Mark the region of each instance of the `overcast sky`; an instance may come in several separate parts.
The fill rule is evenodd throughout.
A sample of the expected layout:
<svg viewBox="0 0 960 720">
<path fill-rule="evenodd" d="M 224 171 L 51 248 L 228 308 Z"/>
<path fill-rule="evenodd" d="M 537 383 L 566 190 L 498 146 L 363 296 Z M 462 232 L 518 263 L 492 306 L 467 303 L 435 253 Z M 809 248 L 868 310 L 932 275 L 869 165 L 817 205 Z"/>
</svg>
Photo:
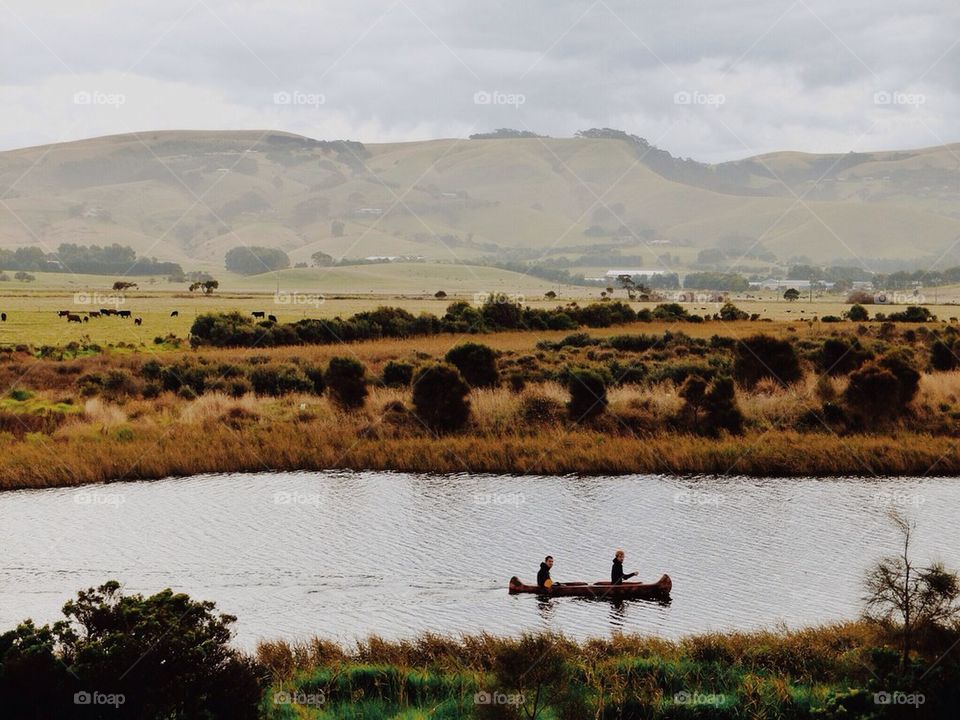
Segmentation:
<svg viewBox="0 0 960 720">
<path fill-rule="evenodd" d="M 616 1 L 517 0 L 488 2 L 453 0 L 283 0 L 226 2 L 222 0 L 82 0 L 0 0 L 0 150 L 121 132 L 179 128 L 287 130 L 322 139 L 346 138 L 369 142 L 460 136 L 504 126 L 561 137 L 589 127 L 613 127 L 637 134 L 676 154 L 714 162 L 782 149 L 818 152 L 922 147 L 960 140 L 960 9 L 955 0 L 790 0 Z"/>
</svg>

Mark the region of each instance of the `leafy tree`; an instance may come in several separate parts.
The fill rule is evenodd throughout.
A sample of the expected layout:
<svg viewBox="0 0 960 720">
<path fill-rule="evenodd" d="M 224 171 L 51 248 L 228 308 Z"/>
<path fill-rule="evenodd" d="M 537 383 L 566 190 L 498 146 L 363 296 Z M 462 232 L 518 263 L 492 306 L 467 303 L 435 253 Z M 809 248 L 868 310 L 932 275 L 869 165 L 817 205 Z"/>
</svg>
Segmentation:
<svg viewBox="0 0 960 720">
<path fill-rule="evenodd" d="M 219 282 L 215 280 L 207 280 L 201 284 L 204 294 L 208 295 L 213 294 L 214 291 L 219 288 Z"/>
<path fill-rule="evenodd" d="M 437 299 L 443 299 L 447 297 L 447 293 L 446 292 L 442 290 L 438 290 L 433 296 Z"/>
<path fill-rule="evenodd" d="M 794 288 L 788 288 L 783 295 L 784 299 L 790 302 L 796 301 L 801 296 L 798 290 Z"/>
<path fill-rule="evenodd" d="M 915 524 L 910 522 L 902 514 L 892 513 L 890 517 L 902 535 L 902 550 L 899 555 L 883 558 L 869 573 L 866 580 L 865 615 L 871 619 L 883 622 L 899 622 L 902 634 L 900 660 L 901 671 L 905 668 L 909 660 L 910 652 L 918 635 L 935 627 L 946 625 L 957 619 L 960 609 L 956 604 L 960 593 L 960 581 L 955 573 L 947 571 L 942 563 L 936 562 L 925 568 L 916 567 L 911 557 L 910 548 Z"/>
<path fill-rule="evenodd" d="M 134 282 L 122 281 L 117 281 L 113 283 L 112 289 L 115 291 L 120 292 L 130 289 L 138 287 L 138 284 Z"/>
<path fill-rule="evenodd" d="M 605 379 L 593 369 L 583 368 L 573 368 L 568 373 L 567 385 L 570 393 L 570 400 L 567 406 L 571 418 L 577 422 L 588 420 L 601 414 L 605 411 L 608 404 Z"/>
<path fill-rule="evenodd" d="M 445 360 L 456 367 L 470 386 L 475 388 L 494 387 L 499 383 L 499 372 L 497 366 L 497 352 L 488 346 L 478 343 L 463 343 L 453 348 L 446 353 Z"/>
<path fill-rule="evenodd" d="M 319 267 L 326 267 L 334 265 L 335 263 L 333 256 L 322 251 L 317 251 L 310 255 L 314 266 Z"/>
<path fill-rule="evenodd" d="M 349 410 L 357 409 L 363 406 L 368 392 L 365 379 L 365 369 L 362 363 L 352 358 L 342 357 L 336 357 L 331 359 L 324 377 L 324 381 L 332 400 L 341 408 Z"/>
<path fill-rule="evenodd" d="M 760 380 L 770 378 L 783 385 L 794 383 L 801 379 L 802 372 L 798 356 L 794 347 L 790 342 L 765 335 L 756 335 L 740 341 L 736 347 L 736 356 L 734 366 L 734 375 L 737 381 L 749 388 L 754 387 Z"/>
<path fill-rule="evenodd" d="M 446 432 L 458 430 L 465 426 L 470 417 L 469 387 L 456 367 L 449 364 L 434 363 L 419 367 L 413 378 L 413 402 L 416 415 L 422 423 L 434 432 Z"/>
<path fill-rule="evenodd" d="M 550 300 L 552 300 L 556 298 L 557 297 L 557 293 L 555 291 L 551 290 L 545 293 L 545 297 Z"/>
<path fill-rule="evenodd" d="M 14 278 L 19 281 L 24 282 L 32 282 L 36 279 L 34 275 L 30 273 L 23 271 L 19 271 L 14 274 Z"/>
<path fill-rule="evenodd" d="M 270 248 L 259 246 L 242 246 L 233 248 L 226 253 L 225 260 L 225 266 L 228 271 L 243 275 L 253 275 L 290 267 L 290 260 L 288 255 L 283 251 L 276 248 Z"/>
</svg>

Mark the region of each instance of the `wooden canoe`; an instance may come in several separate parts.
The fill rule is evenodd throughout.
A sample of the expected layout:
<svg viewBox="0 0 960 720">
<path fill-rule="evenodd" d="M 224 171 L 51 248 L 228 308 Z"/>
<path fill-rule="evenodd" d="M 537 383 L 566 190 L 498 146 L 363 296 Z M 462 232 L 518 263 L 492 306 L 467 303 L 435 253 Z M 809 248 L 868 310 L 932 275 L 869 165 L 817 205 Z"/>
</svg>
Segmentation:
<svg viewBox="0 0 960 720">
<path fill-rule="evenodd" d="M 508 589 L 510 594 L 533 593 L 549 597 L 588 597 L 619 600 L 626 599 L 669 599 L 672 586 L 671 578 L 665 574 L 655 583 L 624 582 L 616 585 L 606 582 L 598 582 L 590 584 L 584 582 L 555 584 L 549 589 L 523 583 L 515 576 L 510 579 Z"/>
</svg>

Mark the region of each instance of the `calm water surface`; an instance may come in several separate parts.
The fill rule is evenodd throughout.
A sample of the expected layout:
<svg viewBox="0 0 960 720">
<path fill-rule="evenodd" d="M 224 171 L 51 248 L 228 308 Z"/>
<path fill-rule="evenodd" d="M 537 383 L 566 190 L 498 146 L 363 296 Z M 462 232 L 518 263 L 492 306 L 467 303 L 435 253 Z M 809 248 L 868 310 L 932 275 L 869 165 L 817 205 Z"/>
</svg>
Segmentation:
<svg viewBox="0 0 960 720">
<path fill-rule="evenodd" d="M 410 475 L 370 472 L 226 474 L 160 481 L 0 494 L 0 628 L 6 629 L 27 616 L 43 622 L 55 619 L 63 602 L 78 590 L 115 577 L 131 591 L 150 593 L 168 586 L 217 603 L 222 611 L 237 615 L 238 642 L 248 646 L 260 638 L 323 636 L 345 640 L 374 633 L 395 639 L 424 631 L 505 634 L 542 629 L 559 630 L 576 637 L 604 636 L 617 631 L 653 633 L 669 637 L 715 629 L 768 627 L 781 622 L 794 626 L 853 617 L 859 611 L 862 575 L 872 560 L 897 550 L 897 536 L 885 514 L 894 506 L 918 519 L 917 555 L 960 566 L 960 483 L 952 479 L 832 480 L 683 479 L 654 476 L 603 478 Z M 617 546 L 627 551 L 626 568 L 651 581 L 667 571 L 675 583 L 670 605 L 639 601 L 616 604 L 570 598 L 543 602 L 533 595 L 508 596 L 506 586 L 511 574 L 532 583 L 543 555 L 555 555 L 555 580 L 604 580 Z"/>
</svg>

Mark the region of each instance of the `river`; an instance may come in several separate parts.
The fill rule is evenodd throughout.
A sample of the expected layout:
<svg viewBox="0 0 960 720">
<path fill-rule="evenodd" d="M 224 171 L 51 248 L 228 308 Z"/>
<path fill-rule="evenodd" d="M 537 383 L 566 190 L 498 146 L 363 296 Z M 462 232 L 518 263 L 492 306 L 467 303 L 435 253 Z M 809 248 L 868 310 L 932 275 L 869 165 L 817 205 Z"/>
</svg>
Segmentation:
<svg viewBox="0 0 960 720">
<path fill-rule="evenodd" d="M 314 635 L 347 641 L 373 633 L 389 638 L 411 637 L 421 632 L 506 634 L 551 629 L 579 638 L 622 632 L 651 633 L 670 638 L 701 631 L 806 625 L 856 617 L 860 609 L 864 573 L 872 562 L 899 549 L 899 538 L 887 515 L 893 507 L 917 519 L 916 558 L 960 566 L 960 484 L 951 479 L 787 479 L 631 477 L 446 476 L 364 472 L 230 474 L 0 494 L 0 629 L 6 630 L 28 615 L 40 623 L 57 619 L 61 605 L 79 589 L 117 578 L 131 592 L 151 593 L 168 586 L 217 603 L 220 610 L 237 616 L 238 643 L 249 648 L 259 638 L 304 638 Z M 543 601 L 532 595 L 509 596 L 506 587 L 512 574 L 532 583 L 543 555 L 554 555 L 556 581 L 606 579 L 617 547 L 626 550 L 625 570 L 640 570 L 640 579 L 652 581 L 669 572 L 674 588 L 670 603 L 631 601 L 619 604 L 570 598 Z"/>
</svg>

